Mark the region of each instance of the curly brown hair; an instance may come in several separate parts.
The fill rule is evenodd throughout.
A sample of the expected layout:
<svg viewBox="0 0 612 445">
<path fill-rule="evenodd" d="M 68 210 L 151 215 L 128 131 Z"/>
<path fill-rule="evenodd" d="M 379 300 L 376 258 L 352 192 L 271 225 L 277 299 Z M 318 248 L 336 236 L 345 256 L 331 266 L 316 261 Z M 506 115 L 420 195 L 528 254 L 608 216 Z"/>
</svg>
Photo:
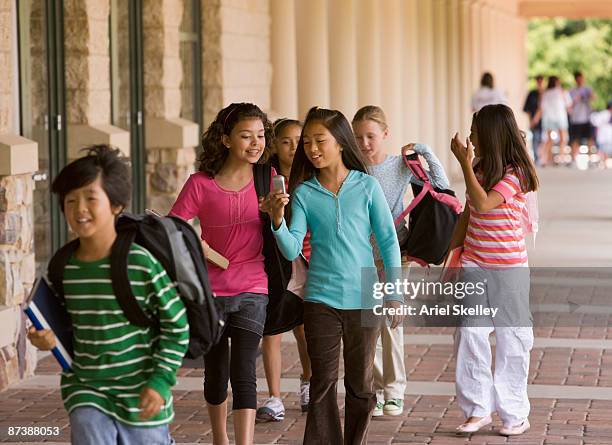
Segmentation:
<svg viewBox="0 0 612 445">
<path fill-rule="evenodd" d="M 264 152 L 257 163 L 263 163 L 267 162 L 273 137 L 273 130 L 272 125 L 267 116 L 258 106 L 251 103 L 233 103 L 219 111 L 215 119 L 209 126 L 202 136 L 202 151 L 198 159 L 199 165 L 199 171 L 204 173 L 213 178 L 220 170 L 224 164 L 228 156 L 228 150 L 222 142 L 223 135 L 229 136 L 232 130 L 238 122 L 247 119 L 261 119 L 264 126 L 265 138 L 265 143 Z"/>
</svg>

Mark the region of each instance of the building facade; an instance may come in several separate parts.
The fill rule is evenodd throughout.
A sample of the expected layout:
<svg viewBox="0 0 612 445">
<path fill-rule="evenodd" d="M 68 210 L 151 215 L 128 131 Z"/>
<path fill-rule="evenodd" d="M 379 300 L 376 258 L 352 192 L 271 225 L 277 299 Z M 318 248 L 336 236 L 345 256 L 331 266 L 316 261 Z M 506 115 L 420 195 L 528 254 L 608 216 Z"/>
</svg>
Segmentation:
<svg viewBox="0 0 612 445">
<path fill-rule="evenodd" d="M 64 165 L 79 156 L 81 147 L 95 143 L 111 143 L 131 158 L 134 186 L 132 210 L 154 209 L 166 213 L 189 174 L 194 171 L 200 133 L 222 107 L 237 100 L 254 102 L 274 117 L 301 118 L 312 105 L 340 109 L 349 119 L 361 105 L 380 104 L 388 115 L 391 132 L 388 149 L 396 153 L 405 142 L 428 142 L 451 172 L 456 171 L 448 148 L 450 138 L 456 130 L 466 137 L 471 119 L 470 100 L 483 71 L 491 71 L 518 116 L 525 91 L 527 66 L 525 38 L 528 15 L 612 15 L 605 0 L 566 1 L 530 0 L 18 0 L 0 0 L 0 390 L 34 372 L 37 354 L 25 339 L 25 320 L 21 308 L 36 276 L 43 273 L 51 253 L 69 237 L 59 206 L 50 194 L 50 183 Z"/>
</svg>

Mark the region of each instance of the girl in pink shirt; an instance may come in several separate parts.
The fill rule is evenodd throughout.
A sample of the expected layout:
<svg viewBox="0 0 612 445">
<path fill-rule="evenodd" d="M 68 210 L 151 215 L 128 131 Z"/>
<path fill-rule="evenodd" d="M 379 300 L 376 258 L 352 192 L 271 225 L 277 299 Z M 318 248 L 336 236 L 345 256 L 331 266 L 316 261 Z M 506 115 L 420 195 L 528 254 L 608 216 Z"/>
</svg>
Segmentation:
<svg viewBox="0 0 612 445">
<path fill-rule="evenodd" d="M 465 145 L 455 136 L 451 143 L 451 148 L 462 169 L 466 185 L 467 204 L 455 231 L 451 248 L 463 245 L 462 263 L 463 281 L 486 285 L 484 295 L 477 300 L 498 312 L 496 316 L 475 318 L 464 317 L 456 331 L 456 387 L 458 404 L 468 420 L 456 429 L 461 433 L 473 433 L 492 422 L 492 413 L 497 412 L 503 423 L 500 434 L 508 436 L 521 434 L 530 428 L 528 417 L 530 409 L 527 387 L 530 353 L 533 343 L 533 332 L 529 307 L 529 272 L 522 225 L 522 215 L 525 205 L 525 193 L 538 189 L 538 180 L 533 162 L 528 154 L 526 146 L 511 109 L 505 105 L 487 105 L 474 114 L 470 135 Z M 491 371 L 492 358 L 489 336 L 493 331 L 496 337 L 495 373 Z M 472 161 L 478 157 L 475 167 Z"/>
<path fill-rule="evenodd" d="M 272 127 L 267 117 L 256 105 L 246 103 L 234 103 L 220 111 L 203 136 L 199 171 L 189 177 L 169 214 L 188 220 L 198 217 L 200 223 L 203 241 L 230 261 L 226 270 L 209 263 L 209 276 L 216 303 L 225 318 L 225 331 L 220 342 L 205 356 L 205 373 L 204 392 L 211 420 L 214 443 L 229 443 L 226 426 L 227 416 L 227 391 L 229 378 L 233 391 L 233 412 L 236 444 L 248 444 L 253 443 L 256 402 L 256 360 L 257 350 L 264 328 L 268 298 L 268 280 L 264 267 L 262 224 L 254 183 L 253 164 L 267 160 Z M 229 335 L 232 339 L 231 352 L 228 343 Z"/>
</svg>

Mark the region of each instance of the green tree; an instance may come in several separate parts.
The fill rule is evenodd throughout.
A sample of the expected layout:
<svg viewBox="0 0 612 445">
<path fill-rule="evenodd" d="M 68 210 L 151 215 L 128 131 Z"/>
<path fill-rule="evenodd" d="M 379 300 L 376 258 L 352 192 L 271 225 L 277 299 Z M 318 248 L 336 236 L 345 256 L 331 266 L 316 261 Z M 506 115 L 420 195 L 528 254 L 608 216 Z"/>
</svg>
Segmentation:
<svg viewBox="0 0 612 445">
<path fill-rule="evenodd" d="M 527 45 L 529 65 L 529 75 L 532 80 L 538 73 L 546 76 L 557 75 L 565 88 L 571 88 L 575 84 L 573 76 L 574 71 L 581 71 L 585 76 L 587 84 L 593 87 L 597 97 L 593 105 L 597 109 L 604 108 L 607 102 L 612 99 L 612 20 L 595 19 L 577 20 L 571 20 L 560 18 L 553 19 L 534 19 L 529 22 Z"/>
</svg>

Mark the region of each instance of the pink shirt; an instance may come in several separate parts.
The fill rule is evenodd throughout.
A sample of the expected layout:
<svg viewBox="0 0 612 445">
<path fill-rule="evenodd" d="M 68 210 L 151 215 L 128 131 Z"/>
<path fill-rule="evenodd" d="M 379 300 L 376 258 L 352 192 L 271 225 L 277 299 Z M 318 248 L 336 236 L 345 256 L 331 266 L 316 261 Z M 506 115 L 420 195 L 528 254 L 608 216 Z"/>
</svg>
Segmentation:
<svg viewBox="0 0 612 445">
<path fill-rule="evenodd" d="M 208 262 L 209 278 L 215 296 L 230 296 L 248 292 L 268 294 L 268 280 L 264 267 L 262 224 L 258 207 L 258 202 L 253 179 L 240 191 L 229 191 L 221 188 L 214 179 L 201 172 L 197 172 L 188 178 L 169 214 L 188 220 L 198 217 L 201 225 L 202 237 L 212 248 L 229 260 L 229 265 L 226 271 Z"/>
<path fill-rule="evenodd" d="M 470 211 L 469 220 L 462 257 L 463 264 L 472 263 L 484 268 L 523 267 L 528 265 L 528 260 L 522 225 L 522 212 L 526 201 L 525 196 L 521 189 L 519 178 L 513 171 L 509 170 L 505 175 L 492 189 L 498 192 L 503 196 L 504 200 L 499 206 L 486 212 L 478 212 L 474 207 L 468 195 L 467 200 Z"/>
</svg>

